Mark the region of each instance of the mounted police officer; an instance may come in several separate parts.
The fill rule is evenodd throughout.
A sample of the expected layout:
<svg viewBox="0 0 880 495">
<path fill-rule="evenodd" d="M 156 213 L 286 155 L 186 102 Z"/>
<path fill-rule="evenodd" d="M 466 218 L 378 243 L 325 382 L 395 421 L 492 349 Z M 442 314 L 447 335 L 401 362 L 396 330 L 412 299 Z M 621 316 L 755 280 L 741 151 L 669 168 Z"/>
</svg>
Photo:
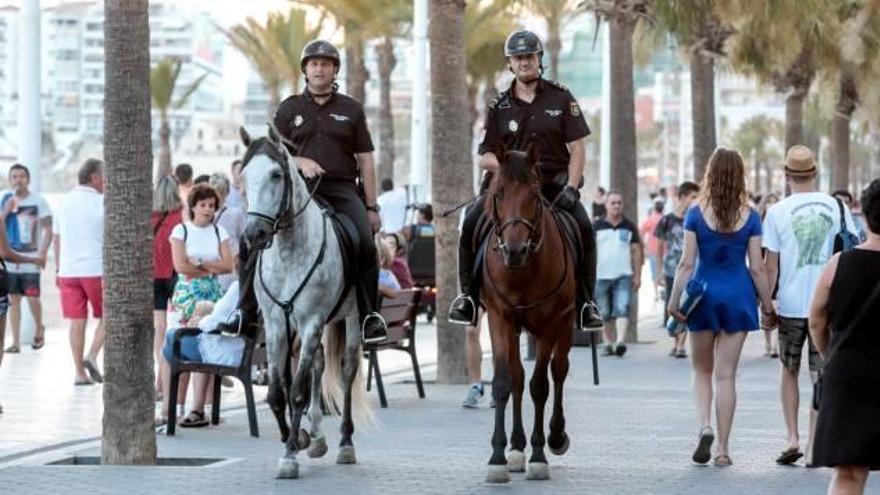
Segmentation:
<svg viewBox="0 0 880 495">
<path fill-rule="evenodd" d="M 504 46 L 509 69 L 515 76 L 511 86 L 490 103 L 478 151 L 482 168 L 491 173 L 499 168 L 499 160 L 494 152 L 502 142 L 507 149 L 524 150 L 531 141 L 537 144 L 540 156 L 539 167 L 542 185 L 542 195 L 553 203 L 554 207 L 570 212 L 580 226 L 583 250 L 577 270 L 578 280 L 579 326 L 589 328 L 602 328 L 601 320 L 592 302 L 592 296 L 595 284 L 596 254 L 594 233 L 585 209 L 579 201 L 586 155 L 585 138 L 591 133 L 576 100 L 566 88 L 555 82 L 543 79 L 543 44 L 536 34 L 529 31 L 516 31 L 509 35 Z M 473 325 L 476 317 L 476 304 L 479 300 L 479 280 L 473 280 L 474 249 L 473 244 L 474 230 L 483 211 L 483 202 L 478 199 L 469 209 L 463 225 L 459 253 L 459 275 L 463 293 L 453 300 L 448 318 L 455 323 Z"/>
<path fill-rule="evenodd" d="M 373 235 L 381 226 L 376 196 L 377 186 L 372 140 L 368 130 L 362 105 L 355 100 L 338 92 L 336 78 L 340 68 L 340 56 L 336 47 L 324 40 L 313 40 L 303 47 L 301 58 L 301 70 L 308 84 L 302 94 L 290 96 L 279 105 L 273 122 L 282 137 L 299 171 L 314 190 L 314 196 L 329 206 L 336 212 L 349 218 L 357 228 L 359 251 L 352 263 L 358 272 L 356 291 L 364 341 L 368 343 L 384 340 L 388 335 L 384 319 L 378 314 L 378 260 Z M 243 288 L 247 286 L 249 294 L 241 299 L 242 323 L 255 321 L 252 284 L 241 283 Z M 247 281 L 246 273 L 240 271 L 240 280 Z"/>
</svg>

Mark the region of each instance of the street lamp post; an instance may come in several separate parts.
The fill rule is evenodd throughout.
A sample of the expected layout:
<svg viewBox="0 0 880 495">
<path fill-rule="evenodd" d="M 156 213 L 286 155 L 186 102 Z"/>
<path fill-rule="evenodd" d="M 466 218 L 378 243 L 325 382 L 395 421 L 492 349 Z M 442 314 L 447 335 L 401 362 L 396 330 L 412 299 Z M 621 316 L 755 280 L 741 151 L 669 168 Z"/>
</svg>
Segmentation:
<svg viewBox="0 0 880 495">
<path fill-rule="evenodd" d="M 428 47 L 428 0 L 415 0 L 414 6 L 413 33 L 412 94 L 411 135 L 410 184 L 415 187 L 416 199 L 428 199 L 424 196 L 419 197 L 421 192 L 426 195 L 431 191 L 427 186 L 428 171 L 427 132 L 428 85 L 426 60 Z"/>
</svg>

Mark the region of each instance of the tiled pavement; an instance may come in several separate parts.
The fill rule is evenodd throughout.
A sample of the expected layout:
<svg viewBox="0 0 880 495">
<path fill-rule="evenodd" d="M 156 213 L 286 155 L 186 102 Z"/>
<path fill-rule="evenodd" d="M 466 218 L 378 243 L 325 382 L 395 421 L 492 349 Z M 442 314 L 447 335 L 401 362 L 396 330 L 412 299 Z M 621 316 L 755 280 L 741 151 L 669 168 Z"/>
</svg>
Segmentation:
<svg viewBox="0 0 880 495">
<path fill-rule="evenodd" d="M 248 438 L 245 419 L 240 410 L 227 415 L 221 426 L 194 431 L 184 429 L 174 438 L 158 437 L 162 457 L 220 457 L 228 460 L 211 468 L 46 466 L 42 463 L 71 455 L 97 455 L 99 444 L 92 442 L 5 462 L 0 453 L 0 493 L 209 493 L 213 494 L 278 493 L 363 494 L 482 493 L 693 494 L 824 494 L 830 471 L 777 466 L 772 462 L 782 445 L 784 429 L 777 397 L 778 364 L 761 356 L 763 338 L 756 333 L 748 339 L 739 377 L 739 404 L 730 447 L 735 466 L 724 468 L 692 466 L 689 457 L 697 434 L 691 399 L 688 361 L 666 358 L 667 345 L 656 319 L 642 322 L 642 344 L 633 346 L 625 358 L 602 358 L 602 386 L 592 387 L 587 349 L 576 349 L 572 355 L 572 372 L 566 391 L 567 423 L 573 446 L 563 458 L 550 457 L 552 479 L 544 482 L 525 481 L 524 476 L 515 474 L 511 484 L 497 488 L 483 483 L 493 417 L 488 409 L 464 410 L 458 405 L 466 390 L 460 386 L 428 385 L 426 400 L 418 400 L 411 382 L 389 385 L 390 409 L 377 411 L 379 424 L 356 431 L 355 440 L 359 463 L 353 466 L 334 465 L 337 422 L 325 421 L 331 447 L 326 459 L 313 460 L 302 456 L 301 480 L 274 480 L 276 461 L 282 450 L 268 410 L 260 406 L 261 439 Z M 84 405 L 69 412 L 48 407 L 41 420 L 57 425 L 97 413 Z M 12 413 L 0 420 L 0 440 L 22 420 Z M 871 478 L 867 493 L 880 493 L 880 481 Z M 527 431 L 532 409 L 526 401 Z M 95 435 L 97 430 L 83 430 L 83 436 Z"/>
</svg>

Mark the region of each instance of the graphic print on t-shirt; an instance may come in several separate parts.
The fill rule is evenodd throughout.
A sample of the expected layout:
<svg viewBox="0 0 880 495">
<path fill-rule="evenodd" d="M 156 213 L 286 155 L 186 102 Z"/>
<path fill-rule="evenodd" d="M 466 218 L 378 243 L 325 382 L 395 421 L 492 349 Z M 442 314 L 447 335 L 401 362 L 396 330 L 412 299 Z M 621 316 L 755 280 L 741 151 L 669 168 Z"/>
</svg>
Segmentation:
<svg viewBox="0 0 880 495">
<path fill-rule="evenodd" d="M 791 216 L 791 222 L 794 235 L 798 248 L 797 268 L 813 265 L 823 265 L 827 260 L 823 255 L 823 248 L 835 223 L 827 204 L 816 202 L 804 204 L 794 209 Z"/>
<path fill-rule="evenodd" d="M 7 238 L 11 248 L 16 251 L 21 253 L 36 252 L 38 247 L 39 210 L 37 204 L 29 204 L 25 205 L 18 205 L 14 211 L 9 213 L 6 218 L 6 230 Z M 13 194 L 10 193 L 3 197 L 0 207 L 5 206 L 6 202 L 15 200 Z"/>
</svg>

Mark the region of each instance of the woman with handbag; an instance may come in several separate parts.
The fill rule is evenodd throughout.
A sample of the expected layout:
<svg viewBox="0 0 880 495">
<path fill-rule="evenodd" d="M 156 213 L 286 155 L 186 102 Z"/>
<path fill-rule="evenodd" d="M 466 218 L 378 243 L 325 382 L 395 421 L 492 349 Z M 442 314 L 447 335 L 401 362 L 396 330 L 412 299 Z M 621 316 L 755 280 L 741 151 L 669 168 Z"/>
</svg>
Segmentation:
<svg viewBox="0 0 880 495">
<path fill-rule="evenodd" d="M 813 458 L 814 465 L 831 467 L 835 470 L 827 493 L 834 495 L 863 494 L 869 470 L 880 470 L 880 396 L 877 392 L 880 388 L 880 329 L 876 326 L 880 318 L 880 179 L 874 179 L 862 194 L 861 201 L 868 228 L 867 241 L 851 250 L 832 256 L 819 280 L 810 310 L 810 333 L 825 363 L 816 391 L 820 398 Z"/>
<path fill-rule="evenodd" d="M 705 464 L 710 460 L 715 434 L 711 426 L 711 409 L 714 383 L 718 437 L 714 461 L 717 466 L 732 465 L 728 444 L 736 402 L 736 373 L 744 341 L 748 332 L 759 329 L 757 303 L 760 299 L 766 323 L 773 323 L 776 317 L 761 253 L 761 220 L 757 212 L 749 207 L 744 163 L 738 152 L 718 147 L 710 158 L 698 202 L 686 211 L 683 254 L 676 273 L 668 311 L 678 321 L 687 322 L 692 361 L 694 394 L 700 427 L 697 446 L 692 457 L 694 463 Z M 683 290 L 692 278 L 706 283 L 706 289 L 699 304 L 686 317 L 677 305 Z"/>
</svg>

